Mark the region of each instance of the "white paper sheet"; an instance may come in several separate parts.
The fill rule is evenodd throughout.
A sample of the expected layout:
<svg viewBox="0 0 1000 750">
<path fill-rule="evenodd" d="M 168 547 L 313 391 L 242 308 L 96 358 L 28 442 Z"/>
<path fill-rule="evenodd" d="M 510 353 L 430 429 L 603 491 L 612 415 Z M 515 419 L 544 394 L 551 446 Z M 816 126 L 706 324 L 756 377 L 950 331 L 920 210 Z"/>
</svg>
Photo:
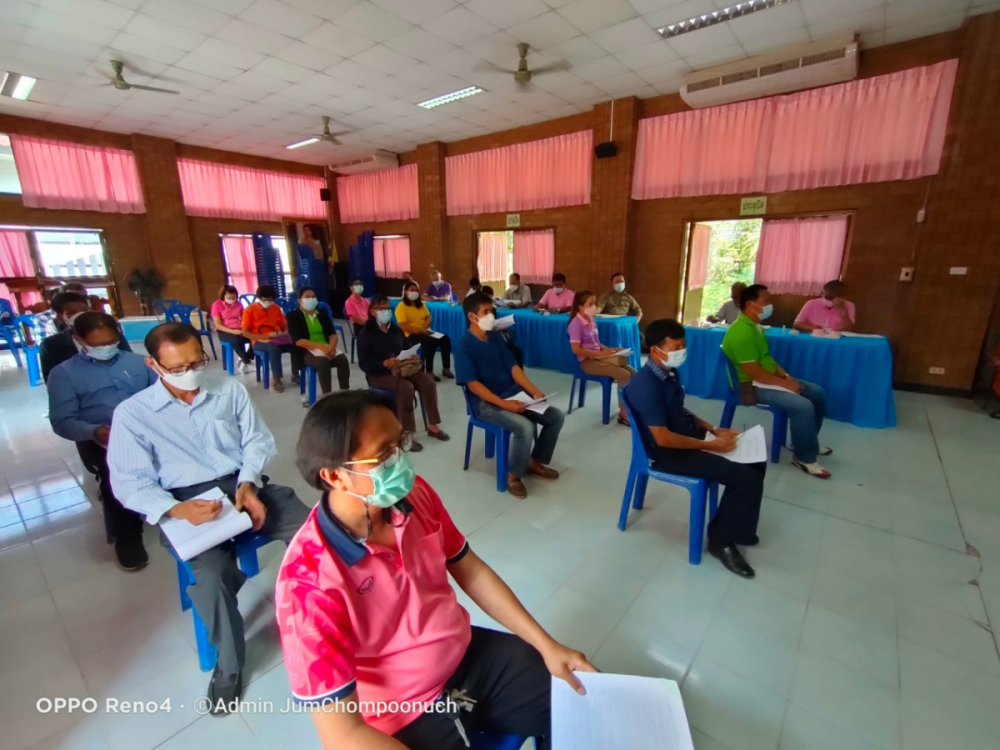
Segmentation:
<svg viewBox="0 0 1000 750">
<path fill-rule="evenodd" d="M 617 352 L 612 352 L 602 353 L 600 357 L 596 358 L 604 358 L 622 356 L 627 357 L 631 355 L 633 351 L 629 348 L 627 348 Z"/>
<path fill-rule="evenodd" d="M 404 360 L 417 357 L 419 353 L 420 345 L 418 344 L 410 348 L 401 351 L 397 357 L 397 359 L 401 361 Z"/>
<path fill-rule="evenodd" d="M 502 331 L 511 327 L 515 324 L 516 320 L 515 316 L 511 315 L 512 316 L 506 316 L 496 319 L 493 331 Z"/>
<path fill-rule="evenodd" d="M 886 338 L 882 335 L 878 334 L 860 333 L 848 331 L 841 331 L 841 336 L 846 337 L 869 338 Z"/>
<path fill-rule="evenodd" d="M 494 298 L 494 306 L 501 308 L 506 308 L 511 306 L 511 301 L 500 298 Z"/>
<path fill-rule="evenodd" d="M 577 676 L 586 688 L 587 694 L 581 697 L 563 680 L 552 677 L 551 701 L 552 750 L 606 750 L 617 748 L 632 750 L 693 750 L 693 743 L 680 692 L 676 682 L 664 679 L 600 673 L 576 672 Z"/>
<path fill-rule="evenodd" d="M 547 410 L 550 405 L 547 400 L 554 394 L 547 394 L 540 399 L 536 399 L 530 396 L 526 392 L 522 391 L 511 397 L 510 400 L 515 400 L 526 404 L 527 410 L 542 414 Z"/>
<path fill-rule="evenodd" d="M 766 390 L 773 390 L 789 392 L 793 392 L 791 389 L 781 386 L 769 384 L 764 384 L 757 381 L 753 381 L 753 385 L 758 388 Z"/>
<path fill-rule="evenodd" d="M 734 462 L 747 464 L 767 462 L 767 451 L 766 438 L 763 427 L 759 425 L 755 425 L 741 434 L 737 441 L 735 449 L 728 453 L 719 453 L 715 454 Z M 711 434 L 706 434 L 705 442 L 711 442 L 717 439 Z"/>
<path fill-rule="evenodd" d="M 433 331 L 431 331 L 429 335 L 433 338 L 436 339 L 440 339 L 444 337 L 444 334 L 439 332 Z"/>
<path fill-rule="evenodd" d="M 610 314 L 601 313 L 593 315 L 596 318 L 616 318 L 625 317 L 625 314 Z"/>
<path fill-rule="evenodd" d="M 160 525 L 180 559 L 186 561 L 203 552 L 252 528 L 252 521 L 249 514 L 237 511 L 234 505 L 219 488 L 215 488 L 196 499 L 211 500 L 222 500 L 222 509 L 217 517 L 211 521 L 198 525 L 194 525 L 185 520 L 164 517 Z"/>
</svg>

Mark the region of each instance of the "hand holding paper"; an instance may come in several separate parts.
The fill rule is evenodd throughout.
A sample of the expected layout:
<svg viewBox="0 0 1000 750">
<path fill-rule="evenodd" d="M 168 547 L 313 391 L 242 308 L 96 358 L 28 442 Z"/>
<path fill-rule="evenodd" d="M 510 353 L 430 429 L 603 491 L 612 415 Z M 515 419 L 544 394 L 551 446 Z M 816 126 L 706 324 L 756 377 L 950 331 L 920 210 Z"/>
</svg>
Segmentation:
<svg viewBox="0 0 1000 750">
<path fill-rule="evenodd" d="M 419 354 L 420 345 L 418 344 L 410 348 L 404 350 L 400 352 L 396 359 L 402 361 L 407 359 L 416 358 Z"/>
<path fill-rule="evenodd" d="M 513 316 L 505 316 L 500 318 L 496 319 L 493 330 L 496 331 L 502 331 L 512 327 L 515 323 L 517 319 Z"/>
<path fill-rule="evenodd" d="M 159 524 L 180 559 L 186 561 L 225 541 L 251 529 L 253 525 L 251 517 L 246 513 L 239 512 L 220 489 L 214 488 L 197 500 L 219 501 L 221 507 L 214 519 L 198 523 L 193 523 L 179 518 L 165 517 Z"/>
</svg>

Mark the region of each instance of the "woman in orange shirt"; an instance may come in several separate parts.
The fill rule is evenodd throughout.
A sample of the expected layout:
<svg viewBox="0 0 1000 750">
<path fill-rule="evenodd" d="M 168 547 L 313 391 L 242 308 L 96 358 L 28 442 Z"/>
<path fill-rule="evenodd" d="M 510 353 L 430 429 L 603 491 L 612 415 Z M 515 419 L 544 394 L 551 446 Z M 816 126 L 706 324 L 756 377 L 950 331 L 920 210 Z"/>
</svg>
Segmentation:
<svg viewBox="0 0 1000 750">
<path fill-rule="evenodd" d="M 275 302 L 275 289 L 269 285 L 262 285 L 256 291 L 257 301 L 246 308 L 242 318 L 242 335 L 252 341 L 255 352 L 268 353 L 272 377 L 271 387 L 276 393 L 284 392 L 282 362 L 282 353 L 291 353 L 292 345 L 287 329 L 287 323 L 283 312 Z"/>
</svg>

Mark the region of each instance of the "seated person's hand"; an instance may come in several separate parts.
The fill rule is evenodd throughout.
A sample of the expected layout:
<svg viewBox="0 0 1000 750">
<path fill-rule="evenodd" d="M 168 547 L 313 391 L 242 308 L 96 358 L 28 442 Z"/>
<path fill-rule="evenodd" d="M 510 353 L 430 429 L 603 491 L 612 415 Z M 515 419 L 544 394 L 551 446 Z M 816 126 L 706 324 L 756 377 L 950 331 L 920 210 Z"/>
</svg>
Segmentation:
<svg viewBox="0 0 1000 750">
<path fill-rule="evenodd" d="M 237 510 L 246 510 L 252 519 L 254 531 L 259 531 L 263 524 L 266 516 L 266 508 L 263 503 L 258 497 L 255 485 L 249 482 L 244 482 L 239 485 L 236 492 L 235 501 L 235 506 Z"/>
<path fill-rule="evenodd" d="M 796 379 L 789 375 L 787 375 L 785 379 L 786 381 L 785 386 L 790 390 L 795 393 L 802 393 L 802 386 Z"/>
<path fill-rule="evenodd" d="M 194 525 L 198 525 L 215 519 L 222 510 L 222 500 L 211 500 L 192 499 L 175 504 L 166 514 L 168 517 L 185 520 Z"/>
<path fill-rule="evenodd" d="M 537 389 L 533 390 L 535 391 L 529 393 L 533 399 L 541 399 L 545 397 L 545 393 Z"/>
<path fill-rule="evenodd" d="M 107 447 L 110 436 L 111 429 L 110 425 L 99 425 L 93 432 L 93 437 L 96 442 L 103 447 Z"/>
<path fill-rule="evenodd" d="M 734 450 L 738 441 L 735 436 L 718 436 L 712 441 L 708 441 L 705 446 L 705 449 L 713 452 L 728 453 Z"/>
<path fill-rule="evenodd" d="M 509 399 L 503 402 L 503 409 L 509 411 L 516 413 L 524 413 L 527 405 L 520 401 Z"/>
<path fill-rule="evenodd" d="M 547 668 L 553 676 L 563 679 L 580 695 L 584 695 L 586 691 L 580 681 L 573 673 L 574 671 L 593 672 L 599 671 L 586 659 L 584 654 L 569 648 L 553 640 L 550 645 L 542 648 L 540 652 Z"/>
<path fill-rule="evenodd" d="M 389 369 L 395 366 L 401 361 L 394 357 L 388 359 L 383 362 L 383 366 Z"/>
<path fill-rule="evenodd" d="M 717 438 L 726 437 L 730 437 L 734 439 L 738 439 L 739 435 L 737 431 L 731 429 L 723 428 L 716 428 L 713 433 Z"/>
</svg>

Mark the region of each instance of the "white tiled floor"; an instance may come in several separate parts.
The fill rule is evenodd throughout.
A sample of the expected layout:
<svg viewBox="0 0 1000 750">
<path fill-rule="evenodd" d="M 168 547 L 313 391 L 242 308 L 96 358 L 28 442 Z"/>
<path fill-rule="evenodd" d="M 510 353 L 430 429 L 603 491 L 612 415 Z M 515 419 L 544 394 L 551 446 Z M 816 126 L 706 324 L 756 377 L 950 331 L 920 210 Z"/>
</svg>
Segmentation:
<svg viewBox="0 0 1000 750">
<path fill-rule="evenodd" d="M 445 427 L 454 437 L 447 445 L 427 440 L 415 466 L 436 488 L 477 552 L 493 565 L 551 633 L 586 652 L 600 669 L 680 679 L 698 750 L 883 750 L 996 749 L 1000 733 L 1000 662 L 995 635 L 1000 619 L 1000 467 L 996 457 L 1000 428 L 966 401 L 897 393 L 898 428 L 879 432 L 831 422 L 823 436 L 837 451 L 826 463 L 835 475 L 829 483 L 809 478 L 784 463 L 769 466 L 758 547 L 746 553 L 759 575 L 753 582 L 736 579 L 709 557 L 698 567 L 687 565 L 687 506 L 683 494 L 651 482 L 645 511 L 633 513 L 626 533 L 615 529 L 629 453 L 628 430 L 600 424 L 597 400 L 568 418 L 554 465 L 564 473 L 559 483 L 528 482 L 531 497 L 521 502 L 495 491 L 493 464 L 482 457 L 482 436 L 476 435 L 470 472 L 460 471 L 466 421 L 460 391 L 448 382 L 440 387 Z M 90 476 L 85 475 L 72 445 L 52 435 L 45 419 L 45 389 L 30 389 L 5 354 L 0 382 L 0 729 L 5 750 L 292 749 L 319 747 L 308 718 L 294 715 L 197 716 L 190 706 L 208 682 L 197 666 L 190 617 L 179 610 L 174 564 L 149 533 L 152 564 L 139 574 L 123 574 L 112 564 Z M 276 544 L 262 551 L 263 571 L 240 593 L 249 639 L 246 698 L 283 702 L 289 693 L 273 618 L 273 586 L 282 550 Z M 282 450 L 268 471 L 275 481 L 292 485 L 310 506 L 319 498 L 295 475 L 293 449 L 303 413 L 295 393 L 268 394 L 244 378 Z M 41 715 L 34 708 L 41 696 L 172 700 L 173 712 L 150 715 Z M 568 376 L 541 371 L 531 375 L 561 403 L 569 389 Z M 722 403 L 691 401 L 707 419 L 718 419 Z M 740 410 L 737 423 L 759 421 L 756 411 Z M 490 621 L 460 594 L 478 624 Z"/>
</svg>

